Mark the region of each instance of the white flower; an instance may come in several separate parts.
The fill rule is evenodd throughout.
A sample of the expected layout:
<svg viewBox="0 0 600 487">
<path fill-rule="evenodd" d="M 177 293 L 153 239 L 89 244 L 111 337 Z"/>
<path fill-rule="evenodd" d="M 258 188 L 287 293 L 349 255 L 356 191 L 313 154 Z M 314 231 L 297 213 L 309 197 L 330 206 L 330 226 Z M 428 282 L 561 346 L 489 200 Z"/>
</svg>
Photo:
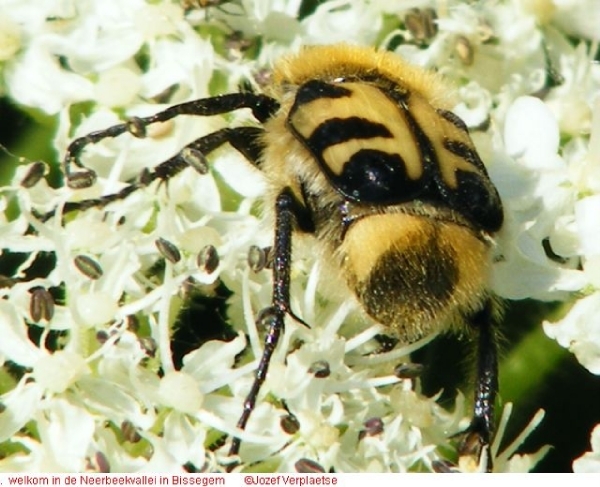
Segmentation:
<svg viewBox="0 0 600 487">
<path fill-rule="evenodd" d="M 306 38 L 303 43 L 318 44 L 326 44 L 340 42 L 361 43 L 372 44 L 375 40 L 375 35 L 381 27 L 383 18 L 376 5 L 365 2 L 353 2 L 346 0 L 334 0 L 319 4 L 313 14 L 303 22 L 306 30 Z"/>
<path fill-rule="evenodd" d="M 181 372 L 174 371 L 166 374 L 161 380 L 158 392 L 162 403 L 182 412 L 192 414 L 201 408 L 203 399 L 202 395 L 198 389 L 194 380 L 191 376 Z"/>
<path fill-rule="evenodd" d="M 505 205 L 506 222 L 500 237 L 502 259 L 494 268 L 493 286 L 500 295 L 510 298 L 534 297 L 540 299 L 551 299 L 555 296 L 565 296 L 564 291 L 577 291 L 585 286 L 585 275 L 574 268 L 578 261 L 566 262 L 561 265 L 549 258 L 542 244 L 545 237 L 553 247 L 555 239 L 562 238 L 555 223 L 559 217 L 573 211 L 573 204 L 576 196 L 569 181 L 568 167 L 558 153 L 559 135 L 557 122 L 548 107 L 538 99 L 530 97 L 516 99 L 506 113 L 504 131 L 504 146 L 507 153 L 517 162 L 504 167 L 492 166 L 491 171 Z M 521 171 L 522 185 L 514 185 L 509 175 L 501 172 L 516 170 Z"/>
<path fill-rule="evenodd" d="M 21 33 L 17 24 L 12 21 L 9 17 L 2 15 L 0 18 L 0 61 L 5 61 L 13 57 L 20 47 L 21 43 Z"/>
<path fill-rule="evenodd" d="M 398 53 L 416 64 L 431 67 L 440 67 L 440 71 L 447 77 L 461 84 L 466 80 L 476 83 L 497 96 L 508 90 L 524 94 L 532 93 L 543 86 L 545 66 L 542 42 L 542 35 L 533 18 L 522 14 L 513 4 L 501 4 L 489 2 L 468 5 L 463 2 L 452 2 L 451 8 L 440 9 L 435 24 L 439 31 L 424 50 L 418 45 L 403 44 L 398 47 Z M 411 34 L 400 30 L 401 37 L 410 39 Z M 413 5 L 406 5 L 405 13 Z"/>
<path fill-rule="evenodd" d="M 569 34 L 574 36 L 588 38 L 596 41 L 600 39 L 600 35 L 597 28 L 600 18 L 600 6 L 593 0 L 553 0 L 554 6 L 551 10 L 554 15 L 553 20 L 559 27 Z"/>
<path fill-rule="evenodd" d="M 69 472 L 85 470 L 88 447 L 91 441 L 94 428 L 94 421 L 92 416 L 83 408 L 64 399 L 58 399 L 41 408 L 36 418 L 36 425 L 39 430 L 40 442 L 24 437 L 17 436 L 13 439 L 29 450 L 29 455 L 18 454 L 0 461 L 0 470 L 7 472 L 23 471 L 36 472 Z"/>
<path fill-rule="evenodd" d="M 544 329 L 547 335 L 557 340 L 559 344 L 574 353 L 580 363 L 594 374 L 600 375 L 600 292 L 596 292 L 577 301 L 572 308 L 564 318 L 554 323 L 544 322 Z"/>
<path fill-rule="evenodd" d="M 509 403 L 504 407 L 496 435 L 490 449 L 493 460 L 494 468 L 494 472 L 508 472 L 512 473 L 523 472 L 530 472 L 536 465 L 550 451 L 551 446 L 547 445 L 543 446 L 537 452 L 526 454 L 518 454 L 517 450 L 535 429 L 538 428 L 543 419 L 545 414 L 543 410 L 538 410 L 537 412 L 520 434 L 501 452 L 499 450 L 505 430 L 513 409 L 513 404 Z"/>
<path fill-rule="evenodd" d="M 62 393 L 88 371 L 84 361 L 81 356 L 68 351 L 57 351 L 56 353 L 43 357 L 36 362 L 33 371 L 33 378 L 40 387 L 52 393 Z"/>
<path fill-rule="evenodd" d="M 600 473 L 600 425 L 597 425 L 592 431 L 590 440 L 591 444 L 591 451 L 587 452 L 573 462 L 573 471 L 576 473 Z"/>
</svg>

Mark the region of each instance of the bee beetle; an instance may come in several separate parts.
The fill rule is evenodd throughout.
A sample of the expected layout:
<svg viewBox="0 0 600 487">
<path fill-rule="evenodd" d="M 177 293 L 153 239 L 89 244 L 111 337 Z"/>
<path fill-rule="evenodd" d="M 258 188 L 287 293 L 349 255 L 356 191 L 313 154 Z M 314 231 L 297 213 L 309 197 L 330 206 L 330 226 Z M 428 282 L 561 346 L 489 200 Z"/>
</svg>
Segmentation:
<svg viewBox="0 0 600 487">
<path fill-rule="evenodd" d="M 217 148 L 228 143 L 264 173 L 270 186 L 265 205 L 274 212 L 273 275 L 272 305 L 260 314 L 269 325 L 264 351 L 237 427 L 245 428 L 268 370 L 269 363 L 283 329 L 286 315 L 292 316 L 289 293 L 293 234 L 299 232 L 313 235 L 323 248 L 324 259 L 334 263 L 365 312 L 405 343 L 447 329 L 477 334 L 478 350 L 473 418 L 461 448 L 464 455 L 479 455 L 491 440 L 497 380 L 496 324 L 499 306 L 487 287 L 494 236 L 503 224 L 503 206 L 462 120 L 450 110 L 447 85 L 436 74 L 408 64 L 390 52 L 342 44 L 308 47 L 274 65 L 272 82 L 263 93 L 235 93 L 179 104 L 150 117 L 135 119 L 75 140 L 69 147 L 64 161 L 68 184 L 75 188 L 93 184 L 94 173 L 80 164 L 80 155 L 85 145 L 126 132 L 142 137 L 147 126 L 184 114 L 208 116 L 248 107 L 259 124 L 252 126 L 227 127 L 201 137 L 117 194 L 66 205 L 66 211 L 104 205 L 126 196 L 157 179 L 166 180 L 188 165 L 197 165 Z M 233 438 L 230 453 L 238 454 L 240 438 Z"/>
</svg>

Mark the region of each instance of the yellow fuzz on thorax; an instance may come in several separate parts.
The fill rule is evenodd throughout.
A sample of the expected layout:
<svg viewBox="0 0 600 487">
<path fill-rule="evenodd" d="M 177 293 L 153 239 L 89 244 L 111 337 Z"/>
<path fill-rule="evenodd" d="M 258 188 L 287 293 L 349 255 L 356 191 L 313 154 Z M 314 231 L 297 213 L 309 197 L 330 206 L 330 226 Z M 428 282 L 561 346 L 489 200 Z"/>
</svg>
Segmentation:
<svg viewBox="0 0 600 487">
<path fill-rule="evenodd" d="M 389 80 L 403 89 L 420 94 L 432 104 L 441 108 L 448 109 L 452 108 L 454 101 L 447 83 L 438 74 L 407 63 L 394 53 L 378 50 L 371 47 L 356 46 L 345 44 L 334 44 L 336 45 L 312 46 L 305 47 L 297 54 L 284 58 L 275 65 L 273 76 L 274 85 L 300 85 L 312 79 L 332 80 L 338 78 L 347 78 L 353 76 L 360 78 L 367 77 L 376 77 Z"/>
</svg>

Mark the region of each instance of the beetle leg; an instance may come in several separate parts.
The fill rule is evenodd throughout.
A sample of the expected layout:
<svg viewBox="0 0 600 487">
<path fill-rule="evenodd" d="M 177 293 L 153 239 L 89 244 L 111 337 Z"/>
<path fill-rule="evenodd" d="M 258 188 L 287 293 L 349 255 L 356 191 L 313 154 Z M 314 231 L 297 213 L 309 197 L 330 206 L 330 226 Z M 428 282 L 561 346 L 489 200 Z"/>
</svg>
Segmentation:
<svg viewBox="0 0 600 487">
<path fill-rule="evenodd" d="M 497 339 L 494 327 L 493 301 L 489 300 L 481 311 L 475 314 L 471 321 L 471 325 L 477 330 L 478 336 L 477 350 L 476 380 L 473 415 L 472 421 L 459 448 L 459 453 L 462 458 L 466 456 L 479 459 L 485 447 L 489 448 L 494 430 L 494 408 L 496 396 L 498 389 L 498 372 Z M 490 452 L 488 450 L 487 470 L 491 471 L 493 466 Z"/>
<path fill-rule="evenodd" d="M 257 320 L 258 323 L 264 323 L 269 327 L 265 338 L 263 354 L 255 373 L 255 378 L 251 388 L 245 399 L 242 414 L 239 419 L 237 425 L 239 429 L 245 429 L 256 402 L 261 387 L 265 380 L 271 359 L 284 327 L 284 319 L 286 314 L 290 314 L 290 273 L 292 250 L 292 232 L 296 216 L 297 202 L 289 189 L 285 189 L 276 197 L 275 208 L 275 235 L 273 249 L 273 292 L 271 306 L 261 311 Z M 234 437 L 228 454 L 233 455 L 238 455 L 241 442 L 240 438 Z"/>
<path fill-rule="evenodd" d="M 143 171 L 136 181 L 126 186 L 118 192 L 97 198 L 87 199 L 75 202 L 67 202 L 63 208 L 63 213 L 68 213 L 74 211 L 83 211 L 93 208 L 102 208 L 113 202 L 124 199 L 136 191 L 147 186 L 156 180 L 166 181 L 187 167 L 192 166 L 202 172 L 198 167 L 198 157 L 202 160 L 199 164 L 204 164 L 205 157 L 224 144 L 228 143 L 253 164 L 258 167 L 262 152 L 262 145 L 260 139 L 264 131 L 258 127 L 242 126 L 244 127 L 224 128 L 197 139 L 187 145 L 176 155 L 158 165 L 152 170 Z M 54 215 L 54 210 L 41 216 L 40 220 L 45 221 Z M 119 125 L 106 130 L 107 133 Z M 70 174 L 83 174 L 79 172 Z M 80 139 L 76 139 L 74 144 Z"/>
</svg>

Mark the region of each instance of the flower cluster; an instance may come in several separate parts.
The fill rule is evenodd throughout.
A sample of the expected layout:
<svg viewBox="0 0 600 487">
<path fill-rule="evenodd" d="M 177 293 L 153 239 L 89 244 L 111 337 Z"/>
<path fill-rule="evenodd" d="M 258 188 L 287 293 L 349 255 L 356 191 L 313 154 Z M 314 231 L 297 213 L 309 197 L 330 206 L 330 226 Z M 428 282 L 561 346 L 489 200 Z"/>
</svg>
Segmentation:
<svg viewBox="0 0 600 487">
<path fill-rule="evenodd" d="M 262 332 L 255 325 L 257 312 L 270 304 L 271 282 L 263 250 L 273 244 L 269 223 L 260 220 L 257 206 L 266 188 L 263 176 L 234 151 L 217 152 L 206 175 L 187 167 L 163 186 L 156 182 L 104 207 L 71 212 L 68 204 L 115 193 L 144 170 L 168 159 L 193 139 L 232 123 L 248 123 L 248 113 L 232 113 L 226 117 L 180 118 L 151 127 L 143 140 L 126 135 L 87 146 L 82 161 L 99 175 L 95 184 L 84 190 L 49 184 L 44 163 L 19 165 L 11 182 L 0 188 L 2 258 L 16 262 L 0 288 L 0 359 L 5 366 L 0 413 L 0 471 L 179 471 L 184 467 L 219 472 L 232 463 L 224 437 L 241 437 L 240 468 L 259 462 L 261 469 L 291 471 L 310 458 L 326 470 L 375 472 L 433 470 L 456 443 L 453 437 L 468 425 L 468 407 L 460 394 L 451 412 L 419 392 L 418 379 L 395 376 L 393 368 L 423 342 L 373 355 L 373 339 L 382 328 L 367 323 L 349 296 L 329 290 L 308 241 L 295 240 L 291 306 L 311 328 L 289 319 L 248 427 L 243 433 L 235 427 L 263 349 Z M 559 322 L 543 324 L 547 334 L 572 351 L 589 371 L 600 375 L 600 224 L 600 70 L 593 63 L 598 33 L 589 22 L 600 15 L 600 7 L 592 1 L 439 2 L 416 0 L 397 6 L 384 0 L 301 2 L 297 0 L 232 0 L 202 8 L 193 1 L 97 0 L 0 0 L 0 91 L 22 106 L 57 117 L 54 145 L 60 158 L 71 140 L 135 116 L 146 116 L 174 103 L 235 91 L 243 82 L 258 90 L 268 81 L 272 60 L 305 44 L 351 42 L 392 49 L 415 64 L 440 70 L 457 88 L 457 112 L 473 130 L 473 137 L 503 200 L 507 221 L 499 238 L 492 286 L 500 296 L 511 299 L 560 300 L 574 304 Z M 175 324 L 191 293 L 222 301 L 221 289 L 228 289 L 226 319 L 232 330 L 229 341 L 209 340 L 179 360 L 171 350 Z M 522 437 L 501 453 L 499 448 L 508 410 L 490 452 L 497 471 L 529 471 L 546 451 L 514 456 Z M 599 470 L 597 427 L 591 452 L 575 462 L 576 470 Z M 259 256 L 249 266 L 249 248 Z M 202 321 L 195 324 L 200 330 L 213 324 Z M 537 416 L 525 435 L 542 420 Z"/>
</svg>

